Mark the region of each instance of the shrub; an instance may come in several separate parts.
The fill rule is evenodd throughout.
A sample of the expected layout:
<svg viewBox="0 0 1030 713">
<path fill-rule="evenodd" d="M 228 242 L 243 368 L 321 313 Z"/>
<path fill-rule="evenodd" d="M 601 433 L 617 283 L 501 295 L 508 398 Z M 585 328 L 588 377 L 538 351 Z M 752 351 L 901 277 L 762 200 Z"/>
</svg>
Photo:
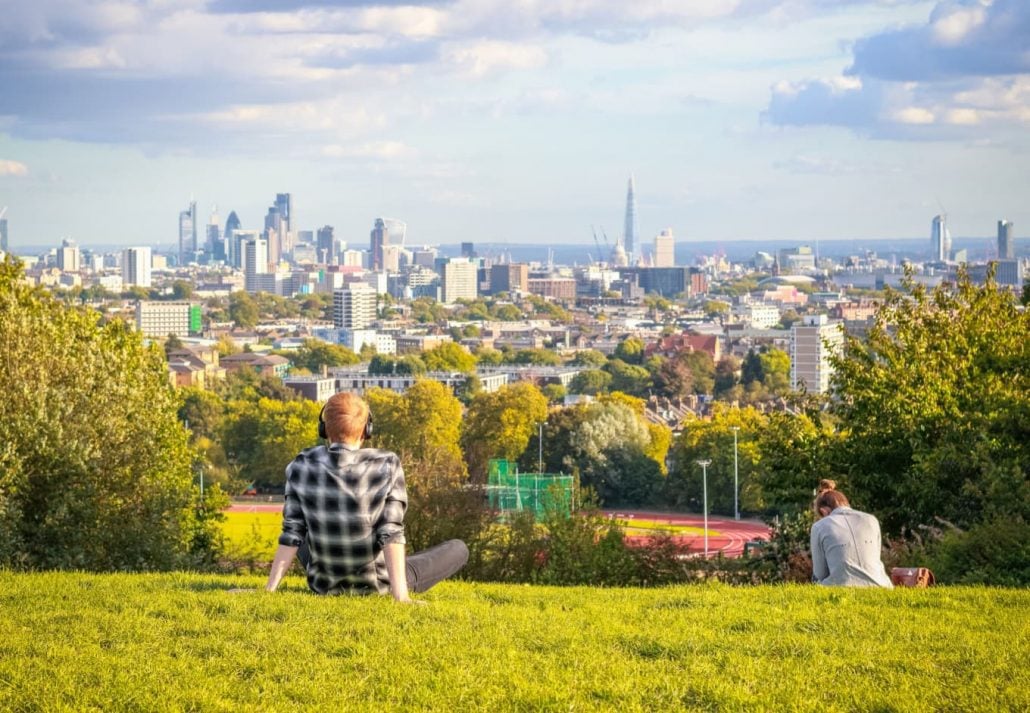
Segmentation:
<svg viewBox="0 0 1030 713">
<path fill-rule="evenodd" d="M 945 534 L 939 543 L 931 551 L 928 563 L 940 582 L 952 584 L 987 584 L 997 586 L 1030 586 L 1030 524 L 1018 519 L 996 519 L 973 527 L 966 531 L 954 530 Z"/>
</svg>

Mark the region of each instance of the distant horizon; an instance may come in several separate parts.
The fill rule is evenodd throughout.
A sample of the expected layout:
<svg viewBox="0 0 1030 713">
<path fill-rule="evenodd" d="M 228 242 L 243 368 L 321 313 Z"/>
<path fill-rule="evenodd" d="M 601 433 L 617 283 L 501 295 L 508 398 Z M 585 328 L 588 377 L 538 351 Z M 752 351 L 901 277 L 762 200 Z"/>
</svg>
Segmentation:
<svg viewBox="0 0 1030 713">
<path fill-rule="evenodd" d="M 1023 0 L 775 0 L 511 2 L 504 0 L 202 0 L 186 3 L 95 3 L 84 0 L 35 0 L 9 4 L 0 27 L 0 208 L 9 207 L 10 242 L 23 251 L 55 245 L 65 236 L 83 244 L 169 245 L 178 240 L 177 215 L 195 198 L 202 226 L 217 206 L 220 225 L 233 208 L 245 226 L 260 229 L 277 192 L 293 195 L 295 226 L 334 225 L 337 237 L 356 245 L 366 240 L 376 214 L 404 218 L 412 244 L 447 244 L 471 238 L 503 244 L 591 244 L 591 224 L 613 241 L 625 235 L 627 183 L 634 179 L 637 242 L 645 245 L 665 227 L 682 241 L 882 241 L 929 235 L 932 216 L 945 212 L 953 235 L 991 235 L 999 217 L 1030 231 L 1030 204 L 1025 197 L 1030 156 L 1030 3 Z"/>
<path fill-rule="evenodd" d="M 684 255 L 717 254 L 721 252 L 731 259 L 740 261 L 743 254 L 750 257 L 763 248 L 769 251 L 798 246 L 820 247 L 818 254 L 822 257 L 838 257 L 852 254 L 867 247 L 866 243 L 884 253 L 881 257 L 895 253 L 906 256 L 930 253 L 930 241 L 928 237 L 909 238 L 870 238 L 803 240 L 784 239 L 676 240 L 675 247 L 677 266 L 687 266 Z M 482 257 L 500 257 L 505 254 L 519 254 L 519 261 L 530 261 L 526 256 L 531 253 L 538 253 L 530 260 L 546 262 L 548 250 L 554 250 L 556 259 L 582 254 L 579 259 L 572 261 L 554 260 L 562 265 L 583 264 L 597 257 L 597 246 L 592 242 L 533 243 L 473 242 L 474 248 Z M 91 244 L 75 241 L 76 247 L 98 253 L 113 253 L 132 247 L 150 247 L 156 254 L 171 255 L 177 254 L 177 245 L 171 243 Z M 990 258 L 990 256 L 977 256 L 974 251 L 979 250 L 988 252 L 996 246 L 996 236 L 953 236 L 952 243 L 953 251 L 966 250 L 971 261 Z M 9 246 L 12 254 L 32 255 L 61 247 L 59 243 L 49 245 Z M 447 257 L 460 255 L 461 242 L 428 244 Z M 1013 238 L 1016 258 L 1030 255 L 1030 243 L 1024 239 Z M 348 243 L 348 249 L 367 250 L 367 245 L 356 245 Z M 427 243 L 406 243 L 405 248 L 414 249 Z M 644 244 L 644 256 L 652 253 L 649 241 Z"/>
</svg>

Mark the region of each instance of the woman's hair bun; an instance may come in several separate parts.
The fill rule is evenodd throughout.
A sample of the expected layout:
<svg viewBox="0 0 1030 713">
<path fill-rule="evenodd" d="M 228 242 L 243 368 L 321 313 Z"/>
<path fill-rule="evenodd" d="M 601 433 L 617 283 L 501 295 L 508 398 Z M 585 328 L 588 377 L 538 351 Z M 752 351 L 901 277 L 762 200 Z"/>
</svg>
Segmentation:
<svg viewBox="0 0 1030 713">
<path fill-rule="evenodd" d="M 818 485 L 817 492 L 820 493 L 827 491 L 836 490 L 836 482 L 831 479 L 821 479 Z"/>
</svg>

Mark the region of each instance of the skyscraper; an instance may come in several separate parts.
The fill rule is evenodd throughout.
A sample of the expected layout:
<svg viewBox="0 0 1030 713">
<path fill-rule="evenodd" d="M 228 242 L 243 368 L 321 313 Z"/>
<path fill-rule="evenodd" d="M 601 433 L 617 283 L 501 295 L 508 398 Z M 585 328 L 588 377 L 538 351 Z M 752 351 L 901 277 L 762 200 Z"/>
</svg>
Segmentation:
<svg viewBox="0 0 1030 713">
<path fill-rule="evenodd" d="M 1013 222 L 1005 220 L 999 220 L 997 224 L 997 236 L 998 258 L 1001 260 L 1010 260 L 1014 259 L 1013 233 Z"/>
<path fill-rule="evenodd" d="M 950 259 L 951 251 L 951 237 L 950 232 L 947 227 L 947 216 L 943 214 L 934 217 L 932 222 L 931 237 L 931 244 L 932 260 L 939 262 L 945 262 Z"/>
<path fill-rule="evenodd" d="M 227 219 L 223 236 L 225 243 L 225 259 L 228 265 L 239 268 L 241 265 L 241 257 L 238 247 L 238 242 L 236 238 L 236 234 L 241 228 L 241 223 L 235 211 L 231 211 Z"/>
<path fill-rule="evenodd" d="M 317 239 L 316 246 L 318 262 L 330 265 L 337 264 L 338 258 L 336 251 L 334 231 L 333 226 L 325 225 L 317 231 Z"/>
<path fill-rule="evenodd" d="M 624 235 L 623 244 L 626 252 L 628 263 L 632 265 L 637 257 L 637 230 L 636 207 L 634 188 L 634 177 L 631 175 L 628 181 L 625 216 Z"/>
<path fill-rule="evenodd" d="M 653 267 L 675 267 L 674 247 L 675 242 L 671 228 L 666 228 L 654 238 L 654 252 Z"/>
<path fill-rule="evenodd" d="M 129 247 L 122 252 L 122 279 L 125 286 L 151 287 L 151 249 L 147 247 Z"/>
<path fill-rule="evenodd" d="M 285 224 L 284 228 L 286 232 L 292 232 L 295 228 L 295 223 L 293 213 L 292 195 L 289 193 L 277 193 L 275 201 L 275 206 L 282 219 Z"/>
<path fill-rule="evenodd" d="M 370 248 L 371 268 L 374 272 L 381 270 L 383 266 L 383 246 L 388 243 L 389 237 L 389 232 L 383 219 L 378 217 L 374 223 L 374 227 L 370 234 Z"/>
<path fill-rule="evenodd" d="M 179 216 L 179 251 L 178 256 L 180 264 L 186 264 L 194 259 L 197 248 L 197 220 L 196 201 L 191 200 L 186 210 L 180 211 Z"/>
</svg>

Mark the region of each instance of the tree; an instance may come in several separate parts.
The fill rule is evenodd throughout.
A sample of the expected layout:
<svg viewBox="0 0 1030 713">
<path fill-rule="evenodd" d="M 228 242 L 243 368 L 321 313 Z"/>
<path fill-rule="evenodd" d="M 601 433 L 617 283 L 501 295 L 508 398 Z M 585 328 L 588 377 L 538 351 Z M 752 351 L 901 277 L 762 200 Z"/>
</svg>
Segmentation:
<svg viewBox="0 0 1030 713">
<path fill-rule="evenodd" d="M 875 511 L 888 531 L 932 522 L 938 516 L 963 527 L 999 517 L 1030 519 L 1030 317 L 1030 312 L 1019 309 L 1012 294 L 998 287 L 991 272 L 984 286 L 975 285 L 963 271 L 955 283 L 944 283 L 931 290 L 907 280 L 904 292 L 889 290 L 864 340 L 847 336 L 844 354 L 835 359 L 834 389 L 841 396 L 832 406 L 846 435 L 838 454 L 856 505 Z"/>
<path fill-rule="evenodd" d="M 404 375 L 420 375 L 426 373 L 427 369 L 425 364 L 418 355 L 412 354 L 396 357 L 388 355 L 381 355 L 377 354 L 371 357 L 368 369 L 368 374 L 385 375 L 399 374 Z"/>
<path fill-rule="evenodd" d="M 172 287 L 172 298 L 175 300 L 186 300 L 192 297 L 194 289 L 192 283 L 182 280 L 174 280 Z"/>
<path fill-rule="evenodd" d="M 829 427 L 803 414 L 771 413 L 766 418 L 766 425 L 755 437 L 761 460 L 755 465 L 754 476 L 760 495 L 756 504 L 767 513 L 790 515 L 810 508 L 815 487 L 821 478 L 832 478 L 839 481 L 841 488 L 846 491 L 849 485 L 833 463 L 833 452 L 840 436 Z"/>
<path fill-rule="evenodd" d="M 652 371 L 655 390 L 659 395 L 674 399 L 683 398 L 694 391 L 694 375 L 684 358 L 677 356 L 672 358 L 659 358 L 657 362 L 657 368 Z"/>
<path fill-rule="evenodd" d="M 645 345 L 641 339 L 634 337 L 629 337 L 619 343 L 614 351 L 613 358 L 619 359 L 628 364 L 637 365 L 642 364 Z"/>
<path fill-rule="evenodd" d="M 491 316 L 498 321 L 520 321 L 523 317 L 523 313 L 518 307 L 513 304 L 502 304 L 494 307 L 491 311 Z"/>
<path fill-rule="evenodd" d="M 229 312 L 230 318 L 236 325 L 242 329 L 251 329 L 257 325 L 259 317 L 258 307 L 257 304 L 249 294 L 243 291 L 232 292 L 229 298 Z"/>
<path fill-rule="evenodd" d="M 637 396 L 645 396 L 652 387 L 651 375 L 644 367 L 628 364 L 620 359 L 614 358 L 608 363 L 606 370 L 612 375 L 611 390 L 618 391 Z"/>
<path fill-rule="evenodd" d="M 773 347 L 759 354 L 759 359 L 761 363 L 762 379 L 763 384 L 773 395 L 784 395 L 790 391 L 790 356 L 784 351 Z"/>
<path fill-rule="evenodd" d="M 344 346 L 313 339 L 304 340 L 303 346 L 294 353 L 285 355 L 291 360 L 296 367 L 306 369 L 313 373 L 318 373 L 322 366 L 331 367 L 345 366 L 360 363 L 360 358 L 350 349 Z"/>
<path fill-rule="evenodd" d="M 720 317 L 728 315 L 730 312 L 731 307 L 730 303 L 718 300 L 707 300 L 704 305 L 704 311 L 707 317 Z"/>
<path fill-rule="evenodd" d="M 729 355 L 724 357 L 717 362 L 715 367 L 714 386 L 714 393 L 717 397 L 724 396 L 739 383 L 738 375 L 741 368 L 741 361 L 732 355 Z"/>
<path fill-rule="evenodd" d="M 503 363 L 503 356 L 501 351 L 489 348 L 480 348 L 475 353 L 478 363 L 485 366 L 496 366 Z"/>
<path fill-rule="evenodd" d="M 692 374 L 695 394 L 711 394 L 714 388 L 715 365 L 711 355 L 703 351 L 688 351 L 680 355 Z"/>
<path fill-rule="evenodd" d="M 608 363 L 608 359 L 601 351 L 590 349 L 578 351 L 570 363 L 577 366 L 584 366 L 597 369 L 604 367 Z"/>
<path fill-rule="evenodd" d="M 461 441 L 469 471 L 475 477 L 485 481 L 488 460 L 492 458 L 516 459 L 525 451 L 538 423 L 545 421 L 548 415 L 548 401 L 536 386 L 525 381 L 512 385 L 506 385 L 492 393 L 481 393 L 472 400 L 465 418 Z"/>
<path fill-rule="evenodd" d="M 445 342 L 430 350 L 420 355 L 428 371 L 451 372 L 457 372 L 471 374 L 475 372 L 476 360 L 470 353 L 458 344 L 453 342 Z"/>
<path fill-rule="evenodd" d="M 550 366 L 557 366 L 562 363 L 559 355 L 555 352 L 548 349 L 534 348 L 528 349 L 520 349 L 514 355 L 513 363 L 520 364 Z"/>
<path fill-rule="evenodd" d="M 217 544 L 217 525 L 199 506 L 185 429 L 177 417 L 177 399 L 168 382 L 166 363 L 159 347 L 144 347 L 141 336 L 119 319 L 100 326 L 98 312 L 62 304 L 44 291 L 23 283 L 20 264 L 0 261 L 0 422 L 4 425 L 0 451 L 0 567 L 111 570 L 171 569 L 209 561 Z M 211 500 L 222 502 L 216 490 Z"/>
<path fill-rule="evenodd" d="M 318 445 L 317 424 L 321 404 L 303 399 L 287 402 L 265 398 L 254 401 L 237 401 L 230 404 L 223 435 L 223 447 L 230 462 L 240 466 L 240 475 L 245 479 L 266 487 L 279 487 L 285 484 L 285 468 L 301 450 Z"/>
<path fill-rule="evenodd" d="M 540 389 L 550 404 L 560 404 L 564 399 L 567 393 L 567 389 L 559 383 L 547 383 Z"/>
<path fill-rule="evenodd" d="M 765 417 L 753 408 L 734 408 L 716 402 L 710 420 L 695 419 L 688 422 L 674 449 L 672 461 L 676 464 L 669 473 L 667 484 L 667 501 L 670 505 L 700 511 L 703 504 L 703 487 L 702 470 L 697 464 L 697 460 L 711 460 L 707 470 L 709 511 L 733 515 L 734 479 L 734 427 L 740 428 L 737 434 L 738 477 L 740 490 L 739 501 L 741 510 L 755 512 L 764 508 L 761 491 L 754 474 L 762 455 L 755 439 L 765 430 Z"/>
<path fill-rule="evenodd" d="M 612 381 L 612 375 L 606 372 L 596 369 L 590 369 L 580 372 L 573 378 L 569 385 L 569 392 L 575 394 L 595 395 L 595 394 L 607 391 Z"/>
<path fill-rule="evenodd" d="M 423 479 L 454 484 L 463 481 L 466 471 L 460 445 L 461 403 L 442 383 L 428 379 L 420 379 L 402 394 L 380 389 L 372 389 L 365 395 L 375 417 L 375 433 L 373 445 L 397 452 L 408 471 L 410 465 Z"/>
<path fill-rule="evenodd" d="M 227 401 L 245 401 L 252 402 L 262 398 L 272 399 L 282 401 L 291 401 L 299 398 L 294 390 L 284 386 L 281 379 L 273 375 L 265 375 L 259 374 L 248 365 L 227 374 L 226 378 L 216 383 L 215 392 Z"/>
</svg>

